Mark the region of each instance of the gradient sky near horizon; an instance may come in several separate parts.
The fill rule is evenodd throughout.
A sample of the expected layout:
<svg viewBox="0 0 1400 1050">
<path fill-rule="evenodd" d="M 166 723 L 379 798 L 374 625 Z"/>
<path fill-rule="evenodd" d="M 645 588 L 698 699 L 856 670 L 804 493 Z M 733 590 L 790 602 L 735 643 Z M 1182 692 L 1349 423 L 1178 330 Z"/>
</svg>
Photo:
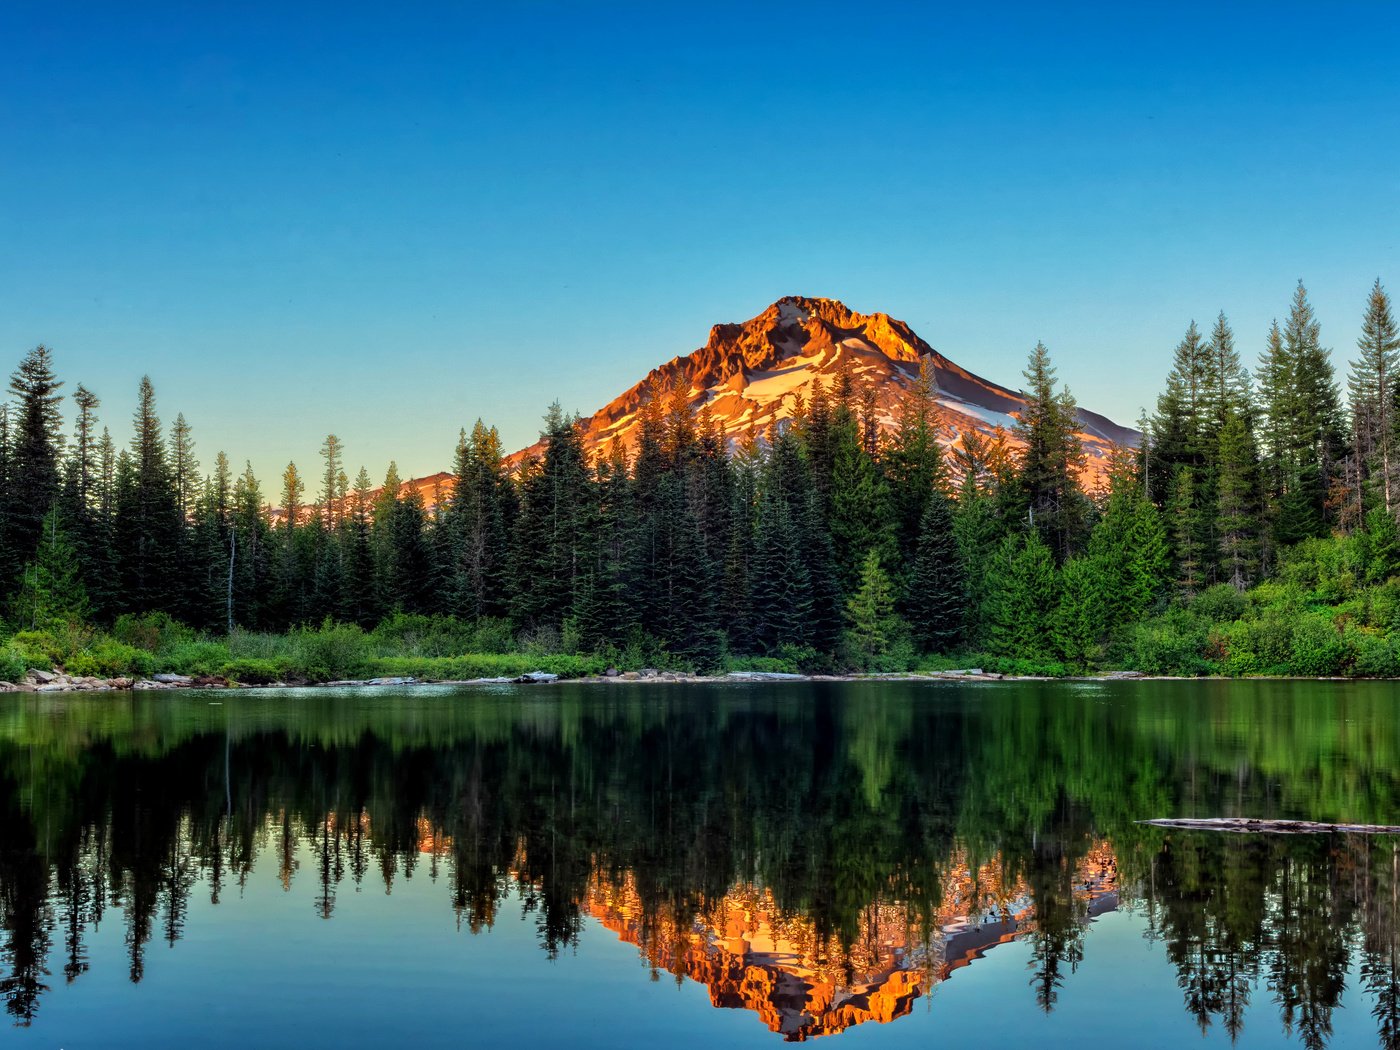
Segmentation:
<svg viewBox="0 0 1400 1050">
<path fill-rule="evenodd" d="M 0 18 L 0 367 L 42 341 L 52 347 L 69 392 L 79 380 L 104 397 L 103 418 L 125 442 L 139 376 L 152 375 L 164 419 L 185 412 L 207 467 L 217 449 L 253 463 L 269 494 L 289 457 L 314 477 L 322 437 L 334 431 L 378 479 L 392 456 L 407 476 L 446 468 L 458 429 L 483 416 L 513 449 L 533 440 L 548 402 L 589 413 L 660 363 L 702 345 L 713 322 L 745 320 L 785 293 L 826 296 L 903 319 L 944 354 L 991 379 L 1016 387 L 1029 348 L 1042 339 L 1080 403 L 1128 423 L 1153 402 L 1173 347 L 1192 318 L 1205 327 L 1224 309 L 1250 362 L 1302 277 L 1340 371 L 1352 355 L 1365 295 L 1377 275 L 1400 293 L 1400 8 L 1385 3 L 1080 5 L 498 3 L 489 5 L 86 4 L 5 0 Z"/>
</svg>

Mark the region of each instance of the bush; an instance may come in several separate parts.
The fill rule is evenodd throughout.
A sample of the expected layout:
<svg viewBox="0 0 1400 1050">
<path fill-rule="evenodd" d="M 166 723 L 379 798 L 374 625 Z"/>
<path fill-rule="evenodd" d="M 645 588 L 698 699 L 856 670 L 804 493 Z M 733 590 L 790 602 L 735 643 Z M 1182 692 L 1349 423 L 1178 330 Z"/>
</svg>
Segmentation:
<svg viewBox="0 0 1400 1050">
<path fill-rule="evenodd" d="M 308 680 L 317 681 L 352 678 L 362 675 L 373 657 L 369 636 L 355 624 L 335 624 L 328 620 L 318 629 L 300 628 L 293 635 L 295 650 L 293 669 Z"/>
<path fill-rule="evenodd" d="M 476 650 L 473 627 L 451 616 L 412 615 L 400 612 L 392 615 L 375 627 L 371 636 L 379 655 L 452 656 Z"/>
<path fill-rule="evenodd" d="M 111 631 L 112 636 L 118 641 L 136 648 L 158 653 L 179 643 L 194 640 L 194 631 L 162 612 L 140 614 L 124 614 L 118 617 Z"/>
<path fill-rule="evenodd" d="M 65 670 L 72 675 L 108 678 L 120 675 L 148 675 L 154 672 L 156 663 L 154 654 L 110 638 L 103 638 L 88 648 L 72 655 L 65 663 Z"/>
<path fill-rule="evenodd" d="M 29 631 L 17 632 L 10 640 L 8 644 L 27 664 L 27 668 L 49 669 L 61 662 L 67 654 L 67 649 L 50 631 Z"/>
<path fill-rule="evenodd" d="M 574 678 L 600 674 L 607 668 L 608 662 L 601 656 L 583 656 L 572 654 L 556 654 L 539 656 L 518 654 L 470 654 L 454 657 L 383 657 L 372 660 L 368 672 L 375 677 L 413 677 L 433 681 L 464 680 L 482 678 L 515 677 L 531 671 L 541 671 L 556 674 L 563 678 Z"/>
<path fill-rule="evenodd" d="M 24 677 L 31 665 L 17 648 L 8 644 L 0 649 L 0 681 L 15 683 Z"/>
<path fill-rule="evenodd" d="M 1267 609 L 1255 619 L 1238 621 L 1227 629 L 1224 636 L 1223 670 L 1229 675 L 1279 675 L 1289 673 L 1292 659 L 1294 618 L 1280 609 Z"/>
<path fill-rule="evenodd" d="M 1400 653 L 1397 649 L 1397 640 L 1371 634 L 1362 634 L 1358 641 L 1354 665 L 1354 673 L 1364 677 L 1387 678 L 1400 677 Z"/>
<path fill-rule="evenodd" d="M 1229 584 L 1221 584 L 1209 588 L 1196 597 L 1190 607 L 1191 613 L 1209 623 L 1218 624 L 1230 623 L 1244 616 L 1246 604 L 1244 596 Z"/>
<path fill-rule="evenodd" d="M 482 617 L 475 623 L 469 643 L 463 651 L 482 653 L 507 653 L 513 651 L 515 647 L 514 629 L 509 620 L 492 617 Z"/>
<path fill-rule="evenodd" d="M 1290 668 L 1294 674 L 1313 676 L 1332 676 L 1344 673 L 1352 662 L 1353 654 L 1344 634 L 1337 629 L 1329 618 L 1314 615 L 1302 618 L 1294 627 Z"/>
<path fill-rule="evenodd" d="M 1207 625 L 1185 609 L 1172 608 L 1161 617 L 1138 626 L 1133 637 L 1132 660 L 1134 668 L 1148 674 L 1194 676 L 1210 673 L 1213 669 L 1202 655 L 1209 641 Z"/>
<path fill-rule="evenodd" d="M 228 644 L 206 640 L 185 642 L 174 645 L 161 656 L 158 662 L 161 670 L 187 675 L 202 676 L 216 674 L 223 665 L 232 659 Z"/>
<path fill-rule="evenodd" d="M 289 665 L 284 659 L 243 658 L 231 660 L 218 669 L 218 674 L 231 680 L 242 683 L 256 685 L 286 680 L 291 677 Z"/>
</svg>

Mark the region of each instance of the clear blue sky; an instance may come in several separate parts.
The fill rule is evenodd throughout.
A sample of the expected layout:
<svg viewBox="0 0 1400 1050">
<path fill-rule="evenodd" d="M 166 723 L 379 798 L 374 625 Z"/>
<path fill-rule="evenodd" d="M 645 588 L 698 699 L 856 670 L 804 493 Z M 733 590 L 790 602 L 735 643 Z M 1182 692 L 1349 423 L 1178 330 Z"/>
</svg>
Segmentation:
<svg viewBox="0 0 1400 1050">
<path fill-rule="evenodd" d="M 783 293 L 829 296 L 905 319 L 942 352 L 990 378 L 1017 385 L 1027 351 L 1042 338 L 1080 402 L 1129 422 L 1154 398 L 1171 349 L 1192 317 L 1205 326 L 1224 308 L 1251 360 L 1302 276 L 1341 367 L 1352 353 L 1365 293 L 1378 274 L 1400 293 L 1400 10 L 1389 4 L 1271 4 L 1014 6 L 547 3 L 336 5 L 6 3 L 0 6 L 0 349 L 4 371 L 40 340 L 54 348 L 62 375 L 100 393 L 106 422 L 126 441 L 138 377 L 152 375 L 164 418 L 186 412 L 206 466 L 219 448 L 254 462 L 268 492 L 289 457 L 313 475 L 321 437 L 334 430 L 377 477 L 393 456 L 408 475 L 445 468 L 459 427 L 485 416 L 513 448 L 532 440 L 548 401 L 588 413 L 660 362 L 701 346 L 712 322 L 746 319 Z"/>
</svg>

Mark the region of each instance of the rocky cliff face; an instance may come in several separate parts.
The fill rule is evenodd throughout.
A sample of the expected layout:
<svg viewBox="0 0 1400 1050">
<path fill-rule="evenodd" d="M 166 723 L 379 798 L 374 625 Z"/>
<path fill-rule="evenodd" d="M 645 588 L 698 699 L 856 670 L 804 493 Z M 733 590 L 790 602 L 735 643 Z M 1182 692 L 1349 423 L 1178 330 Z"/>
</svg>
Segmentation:
<svg viewBox="0 0 1400 1050">
<path fill-rule="evenodd" d="M 900 399 L 917 377 L 922 358 L 931 362 L 943 414 L 941 439 L 951 448 L 970 430 L 990 434 L 999 427 L 1009 433 L 1026 402 L 1018 392 L 982 378 L 938 353 L 904 323 L 883 313 L 861 314 L 830 298 L 785 297 L 744 323 L 714 325 L 705 345 L 691 354 L 671 359 L 589 417 L 584 423 L 586 448 L 595 453 L 604 452 L 615 439 L 629 448 L 635 441 L 640 408 L 654 391 L 681 387 L 695 412 L 706 406 L 731 442 L 762 434 L 772 425 L 791 418 L 801 400 L 809 400 L 819 383 L 829 387 L 842 367 L 849 367 L 859 387 L 874 388 L 877 414 L 884 429 L 894 427 Z M 1136 446 L 1139 433 L 1083 408 L 1078 417 L 1088 459 L 1088 481 L 1101 474 L 1113 444 Z M 534 445 L 513 457 L 516 461 L 539 449 Z"/>
</svg>

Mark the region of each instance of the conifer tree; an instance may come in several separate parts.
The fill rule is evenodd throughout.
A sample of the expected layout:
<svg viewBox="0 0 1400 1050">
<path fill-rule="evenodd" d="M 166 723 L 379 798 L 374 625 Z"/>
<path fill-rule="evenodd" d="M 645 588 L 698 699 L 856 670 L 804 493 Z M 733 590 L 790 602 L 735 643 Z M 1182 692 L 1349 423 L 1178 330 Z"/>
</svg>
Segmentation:
<svg viewBox="0 0 1400 1050">
<path fill-rule="evenodd" d="M 1179 464 L 1174 471 L 1166 509 L 1172 540 L 1177 589 L 1183 597 L 1191 597 L 1200 589 L 1202 582 L 1201 545 L 1199 541 L 1200 527 L 1200 509 L 1196 500 L 1194 471 L 1188 464 Z"/>
<path fill-rule="evenodd" d="M 995 495 L 981 489 L 974 474 L 965 474 L 953 518 L 953 532 L 961 574 L 966 582 L 968 614 L 965 627 L 966 639 L 975 647 L 986 643 L 993 561 L 1003 534 L 1001 524 L 994 512 Z"/>
<path fill-rule="evenodd" d="M 1400 367 L 1400 335 L 1392 314 L 1389 298 L 1378 278 L 1370 293 L 1358 343 L 1359 357 L 1352 362 L 1348 385 L 1355 451 L 1364 476 L 1378 495 L 1385 509 L 1394 513 L 1397 509 L 1397 477 L 1400 467 L 1396 454 L 1397 433 L 1397 406 L 1400 402 L 1400 385 L 1397 381 L 1397 371 Z"/>
<path fill-rule="evenodd" d="M 945 652 L 951 650 L 962 637 L 968 601 L 967 584 L 963 561 L 959 555 L 951 503 L 941 491 L 935 490 L 927 502 L 919 532 L 919 539 L 910 575 L 905 604 L 908 619 L 915 641 L 928 652 Z"/>
<path fill-rule="evenodd" d="M 870 455 L 862 443 L 854 420 L 839 422 L 835 429 L 836 446 L 831 483 L 829 530 L 838 580 L 843 592 L 850 593 L 858 583 L 868 554 L 873 550 L 882 562 L 894 561 L 897 556 L 892 527 L 889 489 Z"/>
<path fill-rule="evenodd" d="M 1059 600 L 1050 621 L 1056 650 L 1066 660 L 1077 667 L 1089 667 L 1102 657 L 1104 642 L 1109 633 L 1105 587 L 1110 569 L 1091 556 L 1079 556 L 1068 561 L 1059 574 Z"/>
<path fill-rule="evenodd" d="M 1076 404 L 1067 390 L 1055 390 L 1056 376 L 1046 347 L 1039 342 L 1030 356 L 1025 376 L 1030 386 L 1025 395 L 1027 404 L 1017 423 L 1016 434 L 1026 445 L 1019 468 L 1019 495 L 1031 523 L 1059 560 L 1067 559 L 1086 531 L 1087 504 L 1076 478 L 1083 465 L 1083 449 L 1076 432 Z"/>
<path fill-rule="evenodd" d="M 11 604 L 11 615 L 14 622 L 28 629 L 45 629 L 57 624 L 83 624 L 90 611 L 79 562 L 57 507 L 52 507 L 44 517 L 35 555 L 21 569 L 14 598 Z"/>
<path fill-rule="evenodd" d="M 895 612 L 893 583 L 881 565 L 879 554 L 872 548 L 862 563 L 858 585 L 846 603 L 846 613 L 849 624 L 847 638 L 851 652 L 864 667 L 888 654 L 903 631 Z"/>
<path fill-rule="evenodd" d="M 340 524 L 345 512 L 346 487 L 343 464 L 344 458 L 344 445 L 335 434 L 328 434 L 323 443 L 320 452 L 323 462 L 320 501 L 324 522 L 328 529 L 334 529 Z"/>
<path fill-rule="evenodd" d="M 51 351 L 42 344 L 27 354 L 11 377 L 10 390 L 16 400 L 16 412 L 9 429 L 3 506 L 0 510 L 0 553 L 12 566 L 30 560 L 38 544 L 43 521 L 60 492 L 61 396 L 57 391 L 64 384 L 55 377 Z"/>
<path fill-rule="evenodd" d="M 149 377 L 143 377 L 139 388 L 132 447 L 124 469 L 118 464 L 116 488 L 115 546 L 122 571 L 124 602 L 133 611 L 174 611 L 183 598 L 172 585 L 183 530 L 173 476 L 169 466 L 166 445 L 156 411 L 154 391 Z"/>
<path fill-rule="evenodd" d="M 170 447 L 173 481 L 179 515 L 182 522 L 192 513 L 198 498 L 200 483 L 198 461 L 195 457 L 192 430 L 182 413 L 178 413 L 171 430 Z"/>
<path fill-rule="evenodd" d="M 1259 558 L 1260 499 L 1257 450 L 1244 418 L 1232 409 L 1228 409 L 1218 437 L 1215 527 L 1219 545 L 1219 561 L 1222 579 L 1241 591 L 1252 582 L 1258 572 Z"/>
<path fill-rule="evenodd" d="M 1007 536 L 999 546 L 989 568 L 988 593 L 985 607 L 987 640 L 992 653 L 1027 659 L 1043 658 L 1049 654 L 1051 638 L 1050 621 L 1057 604 L 1057 575 L 1052 554 L 1035 530 Z"/>
<path fill-rule="evenodd" d="M 910 565 L 914 559 L 919 545 L 925 511 L 935 492 L 947 488 L 947 475 L 942 448 L 938 441 L 940 419 L 937 401 L 937 386 L 931 359 L 927 357 L 920 360 L 920 372 L 902 399 L 895 433 L 886 457 L 886 464 L 891 502 L 893 531 L 900 565 Z"/>
<path fill-rule="evenodd" d="M 794 520 L 790 501 L 775 486 L 765 485 L 759 497 L 750 583 L 751 605 L 749 618 L 751 637 L 761 651 L 774 652 L 783 645 L 811 645 L 815 641 L 812 630 L 813 590 L 798 528 Z"/>
<path fill-rule="evenodd" d="M 1327 522 L 1327 498 L 1342 458 L 1342 434 L 1337 390 L 1328 351 L 1320 345 L 1320 329 L 1300 281 L 1284 328 L 1273 328 L 1260 371 L 1260 397 L 1266 421 L 1269 475 L 1275 507 L 1273 531 L 1279 543 L 1288 544 L 1323 533 Z"/>
</svg>

